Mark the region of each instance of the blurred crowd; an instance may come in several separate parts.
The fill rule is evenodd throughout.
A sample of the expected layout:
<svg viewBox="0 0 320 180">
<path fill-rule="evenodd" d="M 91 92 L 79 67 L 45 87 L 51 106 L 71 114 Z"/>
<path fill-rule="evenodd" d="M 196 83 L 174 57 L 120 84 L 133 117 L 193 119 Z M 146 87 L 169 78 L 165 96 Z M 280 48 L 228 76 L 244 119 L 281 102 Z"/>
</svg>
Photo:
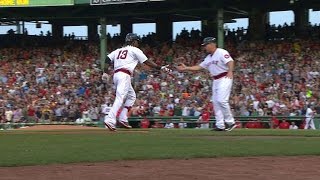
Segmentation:
<svg viewBox="0 0 320 180">
<path fill-rule="evenodd" d="M 114 99 L 114 88 L 112 84 L 112 66 L 105 70 L 109 75 L 106 79 L 101 78 L 102 72 L 100 65 L 98 44 L 85 41 L 67 40 L 44 44 L 43 39 L 39 40 L 28 39 L 19 43 L 16 47 L 12 45 L 0 48 L 0 122 L 9 122 L 78 121 L 97 121 L 103 118 Z M 235 116 L 304 116 L 307 105 L 312 105 L 319 114 L 320 112 L 319 92 L 320 60 L 320 46 L 319 39 L 310 38 L 306 39 L 275 40 L 256 42 L 243 41 L 239 42 L 226 38 L 226 48 L 236 61 L 236 68 L 234 84 L 230 103 Z M 214 115 L 211 100 L 211 89 L 212 79 L 208 72 L 182 73 L 174 71 L 174 77 L 155 71 L 144 65 L 139 65 L 133 77 L 133 85 L 136 91 L 137 99 L 135 105 L 129 113 L 130 117 L 139 116 L 191 116 L 198 117 L 204 114 Z M 141 48 L 149 58 L 162 65 L 169 64 L 173 69 L 179 63 L 175 58 L 184 57 L 187 65 L 199 64 L 206 55 L 201 46 L 201 32 L 197 30 L 190 31 L 183 31 L 177 37 L 176 42 L 154 43 L 155 34 L 150 34 L 142 38 Z M 108 44 L 108 52 L 122 45 L 120 36 L 109 37 L 112 42 Z"/>
</svg>

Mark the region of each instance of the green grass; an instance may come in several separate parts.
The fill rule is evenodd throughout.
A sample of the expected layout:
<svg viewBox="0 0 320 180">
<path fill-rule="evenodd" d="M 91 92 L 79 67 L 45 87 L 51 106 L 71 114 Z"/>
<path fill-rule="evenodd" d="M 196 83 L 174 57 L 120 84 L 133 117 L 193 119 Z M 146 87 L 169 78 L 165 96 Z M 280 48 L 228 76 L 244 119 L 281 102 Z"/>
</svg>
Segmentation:
<svg viewBox="0 0 320 180">
<path fill-rule="evenodd" d="M 78 131 L 74 134 L 60 134 L 59 131 L 48 133 L 44 132 L 38 133 L 25 133 L 9 131 L 0 133 L 0 166 L 11 166 L 34 165 L 60 163 L 91 162 L 97 162 L 115 160 L 152 159 L 185 158 L 216 157 L 257 156 L 282 156 L 305 155 L 320 155 L 320 131 L 303 131 L 269 130 L 237 130 L 231 133 L 221 132 L 212 132 L 205 130 L 152 130 L 148 133 L 128 133 L 124 132 L 114 133 L 109 133 L 97 130 L 96 132 L 88 131 Z"/>
</svg>

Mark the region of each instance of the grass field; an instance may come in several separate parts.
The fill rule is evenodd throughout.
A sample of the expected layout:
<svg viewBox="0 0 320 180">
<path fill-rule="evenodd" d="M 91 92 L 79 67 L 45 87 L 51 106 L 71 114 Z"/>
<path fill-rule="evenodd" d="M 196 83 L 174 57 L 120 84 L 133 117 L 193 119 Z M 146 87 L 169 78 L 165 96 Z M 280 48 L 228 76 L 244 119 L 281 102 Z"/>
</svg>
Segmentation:
<svg viewBox="0 0 320 180">
<path fill-rule="evenodd" d="M 98 130 L 56 131 L 44 132 L 5 131 L 0 133 L 0 166 L 12 166 L 35 165 L 84 162 L 99 162 L 113 160 L 156 159 L 218 157 L 253 156 L 282 156 L 305 155 L 320 155 L 320 131 L 298 131 L 276 130 L 236 130 L 230 133 L 224 132 L 211 132 L 207 130 L 163 130 L 135 131 L 121 131 L 117 133 L 109 133 L 104 130 Z"/>
</svg>

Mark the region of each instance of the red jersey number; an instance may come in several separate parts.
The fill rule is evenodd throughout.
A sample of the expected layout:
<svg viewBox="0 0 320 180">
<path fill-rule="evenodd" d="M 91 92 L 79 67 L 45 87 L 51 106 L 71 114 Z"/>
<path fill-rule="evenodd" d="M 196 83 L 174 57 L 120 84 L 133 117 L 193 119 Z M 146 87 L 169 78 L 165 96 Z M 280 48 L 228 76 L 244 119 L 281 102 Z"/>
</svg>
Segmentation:
<svg viewBox="0 0 320 180">
<path fill-rule="evenodd" d="M 124 50 L 122 51 L 123 50 L 119 51 L 119 53 L 117 57 L 117 59 L 126 59 L 128 54 L 128 50 Z"/>
</svg>

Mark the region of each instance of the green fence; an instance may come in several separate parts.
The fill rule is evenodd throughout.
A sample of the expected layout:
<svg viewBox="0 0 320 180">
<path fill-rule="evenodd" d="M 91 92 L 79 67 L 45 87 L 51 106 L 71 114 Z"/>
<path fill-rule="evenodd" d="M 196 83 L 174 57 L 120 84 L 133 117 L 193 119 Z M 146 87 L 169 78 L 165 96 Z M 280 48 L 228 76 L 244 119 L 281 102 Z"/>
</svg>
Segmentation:
<svg viewBox="0 0 320 180">
<path fill-rule="evenodd" d="M 133 117 L 129 118 L 129 123 L 135 127 L 139 127 L 140 121 L 146 118 L 150 121 L 151 124 L 158 123 L 163 124 L 169 121 L 173 123 L 187 123 L 189 128 L 195 127 L 199 124 L 198 119 L 198 117 L 184 117 L 180 116 L 166 117 L 159 116 L 157 117 Z M 26 126 L 43 125 L 76 125 L 93 126 L 102 127 L 104 126 L 102 121 L 96 122 L 87 122 L 79 124 L 80 123 L 70 122 L 58 122 L 54 121 L 52 122 L 30 123 L 0 123 L 0 129 L 10 129 L 22 127 Z M 244 126 L 247 122 L 256 121 L 263 123 L 265 128 L 272 127 L 272 120 L 271 122 L 272 117 L 270 116 L 238 116 L 240 117 L 235 117 L 236 121 L 238 121 Z M 281 121 L 283 119 L 284 119 L 289 122 L 293 121 L 297 122 L 297 125 L 301 124 L 303 120 L 304 122 L 305 117 L 299 116 L 287 117 L 289 116 L 276 116 L 277 119 Z M 314 121 L 317 128 L 319 128 L 319 125 L 320 117 L 316 117 Z M 212 116 L 209 122 L 210 123 L 210 127 L 212 127 L 215 122 L 214 116 L 213 118 Z"/>
</svg>

